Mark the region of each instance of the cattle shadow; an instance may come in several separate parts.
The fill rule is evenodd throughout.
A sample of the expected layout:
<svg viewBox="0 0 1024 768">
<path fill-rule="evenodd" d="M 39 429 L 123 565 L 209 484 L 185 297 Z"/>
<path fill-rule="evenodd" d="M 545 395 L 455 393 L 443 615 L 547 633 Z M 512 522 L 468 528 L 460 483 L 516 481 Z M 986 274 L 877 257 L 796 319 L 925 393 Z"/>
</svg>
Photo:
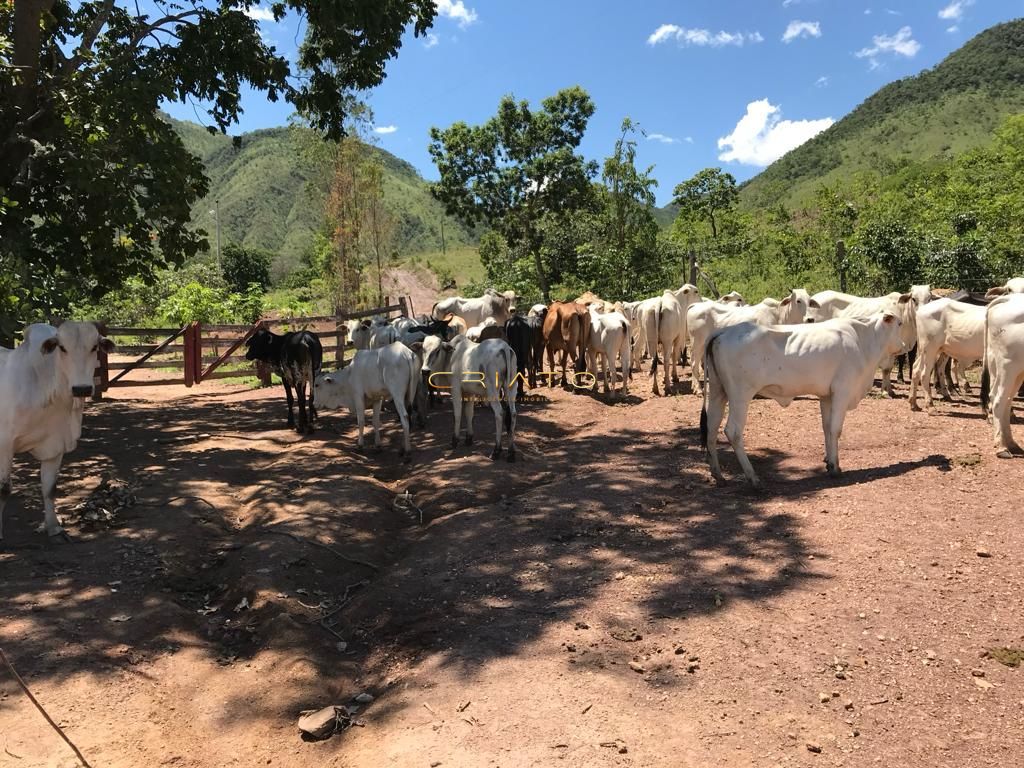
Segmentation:
<svg viewBox="0 0 1024 768">
<path fill-rule="evenodd" d="M 378 649 L 387 648 L 392 659 L 442 652 L 445 666 L 468 678 L 487 661 L 519 654 L 553 624 L 577 622 L 619 580 L 658 574 L 632 602 L 640 624 L 705 616 L 738 601 L 758 603 L 828 575 L 817 570 L 798 518 L 767 503 L 795 492 L 804 494 L 912 471 L 933 459 L 847 473 L 839 481 L 811 475 L 769 483 L 767 493 L 750 493 L 727 449 L 722 462 L 737 479 L 723 490 L 710 483 L 695 427 L 594 430 L 589 399 L 555 394 L 518 409 L 518 463 L 489 461 L 493 424 L 490 408 L 476 408 L 476 445 L 451 452 L 451 409 L 432 410 L 425 430 L 413 430 L 413 462 L 404 465 L 395 451 L 401 433 L 393 417 L 384 416 L 384 451 L 356 454 L 352 417 L 324 411 L 316 434 L 304 438 L 284 429 L 284 404 L 275 398 L 224 402 L 200 396 L 163 403 L 119 400 L 90 406 L 80 448 L 66 459 L 62 510 L 95 496 L 104 476 L 129 485 L 137 501 L 114 510 L 111 522 L 72 521 L 73 545 L 45 545 L 32 530 L 40 517 L 35 462 L 19 462 L 0 555 L 0 603 L 20 632 L 2 634 L 5 652 L 36 680 L 60 679 L 80 670 L 97 677 L 145 673 L 145 661 L 191 648 L 226 666 L 286 646 L 341 689 L 354 686 L 384 692 L 387 669 Z M 278 719 L 317 702 L 300 682 L 280 681 L 286 704 L 258 704 L 242 693 L 227 702 L 224 717 Z M 760 451 L 751 458 L 766 477 L 778 470 L 787 453 Z M 625 645 L 604 650 L 606 662 L 625 661 L 636 648 Z M 591 622 L 608 632 L 619 619 L 601 616 Z M 681 402 L 691 419 L 699 402 Z M 641 401 L 633 423 L 646 423 Z M 349 645 L 343 658 L 335 646 L 340 640 Z"/>
</svg>

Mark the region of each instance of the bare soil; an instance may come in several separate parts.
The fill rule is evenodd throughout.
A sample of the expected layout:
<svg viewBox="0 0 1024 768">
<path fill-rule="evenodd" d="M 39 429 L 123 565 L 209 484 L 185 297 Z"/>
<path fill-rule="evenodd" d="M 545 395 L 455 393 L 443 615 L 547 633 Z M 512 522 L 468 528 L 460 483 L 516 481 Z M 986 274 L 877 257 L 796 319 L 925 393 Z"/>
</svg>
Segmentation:
<svg viewBox="0 0 1024 768">
<path fill-rule="evenodd" d="M 285 430 L 283 393 L 208 382 L 196 388 L 134 388 L 87 407 L 84 437 L 62 472 L 63 513 L 73 544 L 52 544 L 33 530 L 41 519 L 35 462 L 19 461 L 0 548 L 0 644 L 44 706 L 97 768 L 127 766 L 730 766 L 798 765 L 969 766 L 1024 764 L 1024 671 L 981 656 L 988 647 L 1024 647 L 1024 528 L 1020 523 L 1024 460 L 997 460 L 977 404 L 938 404 L 933 415 L 910 413 L 906 400 L 869 397 L 848 418 L 841 444 L 844 477 L 826 477 L 817 402 L 753 403 L 746 444 L 768 490 L 754 494 L 743 484 L 730 449 L 723 446 L 723 465 L 734 479 L 722 488 L 712 483 L 698 444 L 699 398 L 685 393 L 656 399 L 641 374 L 627 403 L 552 389 L 519 410 L 519 463 L 489 462 L 493 424 L 490 409 L 477 409 L 477 444 L 450 449 L 451 410 L 440 407 L 414 436 L 415 461 L 401 464 L 395 417 L 386 417 L 384 451 L 355 452 L 354 421 L 348 414 L 324 414 L 318 434 L 304 438 Z M 0 766 L 74 766 L 75 758 L 0 667 Z M 353 726 L 321 742 L 303 741 L 295 727 L 299 711 L 345 703 L 364 692 L 374 695 Z M 407 490 L 424 517 L 393 502 Z M 114 499 L 104 490 L 124 484 L 134 492 Z M 91 500 L 93 515 L 72 512 Z"/>
</svg>

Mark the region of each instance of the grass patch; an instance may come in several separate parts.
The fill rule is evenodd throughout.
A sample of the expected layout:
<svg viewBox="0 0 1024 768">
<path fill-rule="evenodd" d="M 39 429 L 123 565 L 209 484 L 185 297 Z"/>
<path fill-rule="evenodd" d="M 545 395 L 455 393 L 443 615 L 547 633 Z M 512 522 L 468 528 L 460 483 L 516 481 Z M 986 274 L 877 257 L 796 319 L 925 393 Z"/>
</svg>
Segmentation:
<svg viewBox="0 0 1024 768">
<path fill-rule="evenodd" d="M 454 279 L 459 287 L 471 282 L 482 282 L 485 278 L 485 271 L 479 256 L 478 249 L 471 246 L 460 246 L 447 249 L 445 254 L 438 250 L 411 255 L 407 261 L 410 266 L 427 268 L 437 276 L 442 286 L 447 278 Z"/>
<path fill-rule="evenodd" d="M 986 650 L 986 657 L 994 660 L 1006 666 L 1013 668 L 1019 667 L 1024 660 L 1024 649 L 1005 647 L 994 647 Z"/>
</svg>

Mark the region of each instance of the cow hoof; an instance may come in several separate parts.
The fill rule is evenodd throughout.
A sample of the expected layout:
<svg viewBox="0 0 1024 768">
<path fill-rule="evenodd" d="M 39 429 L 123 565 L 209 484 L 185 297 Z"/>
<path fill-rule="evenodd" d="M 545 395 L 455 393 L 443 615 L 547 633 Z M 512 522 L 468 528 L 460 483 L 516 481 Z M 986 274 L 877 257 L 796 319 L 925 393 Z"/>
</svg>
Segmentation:
<svg viewBox="0 0 1024 768">
<path fill-rule="evenodd" d="M 1013 455 L 1011 451 L 1007 449 L 1001 449 L 996 454 L 997 458 L 1004 459 L 1012 459 Z"/>
<path fill-rule="evenodd" d="M 827 468 L 827 472 L 830 477 L 837 478 L 842 475 L 842 470 L 837 466 L 833 465 L 829 465 Z"/>
<path fill-rule="evenodd" d="M 458 438 L 457 436 L 453 436 L 451 442 L 451 447 L 454 449 L 458 447 Z"/>
<path fill-rule="evenodd" d="M 921 407 L 916 403 L 910 403 L 910 408 L 912 412 L 921 412 Z"/>
<path fill-rule="evenodd" d="M 59 544 L 71 543 L 72 540 L 69 534 L 62 528 L 58 527 L 55 531 L 49 531 L 47 532 L 50 543 Z"/>
<path fill-rule="evenodd" d="M 465 445 L 468 446 L 474 445 L 473 444 L 474 439 L 472 435 L 467 435 L 465 438 Z"/>
<path fill-rule="evenodd" d="M 500 457 L 501 453 L 501 448 L 495 448 L 490 455 L 490 460 L 496 460 Z"/>
</svg>

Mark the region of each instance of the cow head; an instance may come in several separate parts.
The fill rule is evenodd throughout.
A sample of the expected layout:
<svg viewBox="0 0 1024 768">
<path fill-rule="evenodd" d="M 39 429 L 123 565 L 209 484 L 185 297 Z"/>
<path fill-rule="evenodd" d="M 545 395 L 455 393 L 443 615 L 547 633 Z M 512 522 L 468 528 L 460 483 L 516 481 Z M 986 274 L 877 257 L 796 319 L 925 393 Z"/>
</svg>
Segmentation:
<svg viewBox="0 0 1024 768">
<path fill-rule="evenodd" d="M 455 346 L 453 342 L 444 341 L 436 336 L 428 336 L 423 340 L 421 351 L 422 358 L 421 371 L 426 375 L 449 370 L 449 363 Z M 456 339 L 462 338 L 456 335 Z"/>
<path fill-rule="evenodd" d="M 812 323 L 817 322 L 821 319 L 819 313 L 821 306 L 819 302 L 813 298 L 808 298 L 808 309 L 804 319 L 804 323 Z"/>
<path fill-rule="evenodd" d="M 722 303 L 735 305 L 736 306 L 744 306 L 746 303 L 742 295 L 735 291 L 733 291 L 720 297 L 718 301 Z"/>
<path fill-rule="evenodd" d="M 109 353 L 115 349 L 114 343 L 101 335 L 93 323 L 65 322 L 60 325 L 54 335 L 45 339 L 40 346 L 41 355 L 55 355 L 56 366 L 70 384 L 72 397 L 83 398 L 92 395 L 94 387 L 93 381 L 98 362 L 100 352 Z"/>
<path fill-rule="evenodd" d="M 916 308 L 923 306 L 936 298 L 931 291 L 930 285 L 927 284 L 923 285 L 915 285 L 911 286 L 910 293 L 911 298 Z"/>
<path fill-rule="evenodd" d="M 318 408 L 336 409 L 344 405 L 349 400 L 349 383 L 352 367 L 318 375 L 314 381 L 314 401 Z"/>
<path fill-rule="evenodd" d="M 782 324 L 797 324 L 805 322 L 812 300 L 805 289 L 802 288 L 798 289 L 791 289 L 791 293 L 780 302 L 780 306 L 783 308 L 782 319 Z"/>
<path fill-rule="evenodd" d="M 253 361 L 276 362 L 278 358 L 280 337 L 265 328 L 259 327 L 246 343 L 246 360 Z"/>
<path fill-rule="evenodd" d="M 883 337 L 883 357 L 893 357 L 906 353 L 908 348 L 902 336 L 903 321 L 897 312 L 886 310 L 881 314 L 881 325 L 884 330 Z"/>
</svg>

